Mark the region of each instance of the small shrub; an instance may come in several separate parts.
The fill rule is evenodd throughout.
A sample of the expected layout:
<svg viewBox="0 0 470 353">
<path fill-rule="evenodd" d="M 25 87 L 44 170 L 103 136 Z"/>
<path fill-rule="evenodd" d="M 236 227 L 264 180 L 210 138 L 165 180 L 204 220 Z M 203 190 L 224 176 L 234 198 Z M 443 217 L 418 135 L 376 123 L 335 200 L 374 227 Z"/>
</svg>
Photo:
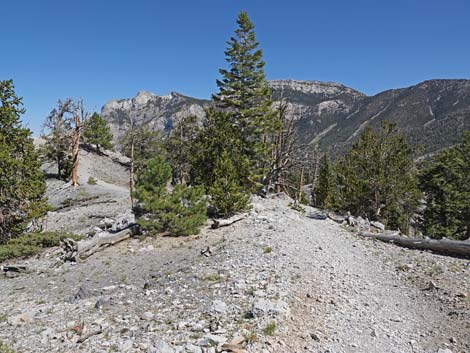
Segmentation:
<svg viewBox="0 0 470 353">
<path fill-rule="evenodd" d="M 271 248 L 273 247 L 268 247 L 264 248 L 264 253 L 267 254 L 271 253 L 273 249 Z"/>
<path fill-rule="evenodd" d="M 88 179 L 87 183 L 90 185 L 95 185 L 97 184 L 97 180 L 93 177 L 91 175 Z"/>
<path fill-rule="evenodd" d="M 138 175 L 135 195 L 139 202 L 134 209 L 137 219 L 137 223 L 145 230 L 151 232 L 166 232 L 170 235 L 177 236 L 181 235 L 185 236 L 199 233 L 199 229 L 207 221 L 206 210 L 206 201 L 203 188 L 198 186 L 190 187 L 181 184 L 177 185 L 170 191 L 167 187 L 170 181 L 172 174 L 170 165 L 161 157 L 156 157 L 148 161 L 143 169 Z"/>
<path fill-rule="evenodd" d="M 203 280 L 213 282 L 220 282 L 224 279 L 223 278 L 221 275 L 217 274 L 210 274 L 212 275 L 207 275 L 203 277 Z"/>
<path fill-rule="evenodd" d="M 303 213 L 307 212 L 306 211 L 305 208 L 301 206 L 299 202 L 294 201 L 289 204 L 289 207 L 296 211 Z"/>
<path fill-rule="evenodd" d="M 258 340 L 257 333 L 253 330 L 251 330 L 244 333 L 243 332 L 243 336 L 245 340 L 248 344 L 252 344 L 256 342 Z"/>
<path fill-rule="evenodd" d="M 0 341 L 0 353 L 16 353 L 4 343 Z"/>
<path fill-rule="evenodd" d="M 269 336 L 273 336 L 276 330 L 276 323 L 274 322 L 270 322 L 272 323 L 267 324 L 263 331 L 265 335 Z"/>
<path fill-rule="evenodd" d="M 41 249 L 60 245 L 60 240 L 67 238 L 71 238 L 75 240 L 80 240 L 82 237 L 78 235 L 65 233 L 51 232 L 44 232 L 42 233 L 26 233 L 19 237 L 11 239 L 5 244 L 0 245 L 0 261 L 4 261 L 12 258 L 25 257 L 31 256 L 39 253 Z"/>
</svg>

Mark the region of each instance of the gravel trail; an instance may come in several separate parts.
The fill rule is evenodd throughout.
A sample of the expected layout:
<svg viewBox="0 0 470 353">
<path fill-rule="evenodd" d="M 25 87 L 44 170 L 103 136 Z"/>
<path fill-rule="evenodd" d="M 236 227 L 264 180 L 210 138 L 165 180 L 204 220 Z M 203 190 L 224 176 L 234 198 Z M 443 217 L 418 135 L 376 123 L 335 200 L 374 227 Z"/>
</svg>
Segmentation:
<svg viewBox="0 0 470 353">
<path fill-rule="evenodd" d="M 174 353 L 178 352 L 215 353 L 230 349 L 223 345 L 230 342 L 234 352 L 308 352 L 335 353 L 358 352 L 383 353 L 396 352 L 405 353 L 470 352 L 470 303 L 467 298 L 454 296 L 457 290 L 467 293 L 470 288 L 468 260 L 446 258 L 431 254 L 404 250 L 394 246 L 360 239 L 330 220 L 315 220 L 303 214 L 290 209 L 286 197 L 275 197 L 266 199 L 255 199 L 253 209 L 248 218 L 231 226 L 216 230 L 204 229 L 200 235 L 184 238 L 162 238 L 132 239 L 96 254 L 83 263 L 54 266 L 56 254 L 50 251 L 37 259 L 29 259 L 26 265 L 36 269 L 35 273 L 0 279 L 0 339 L 19 352 L 147 352 Z M 444 288 L 435 293 L 423 290 L 423 284 L 428 280 L 417 267 L 405 273 L 396 269 L 403 261 L 419 263 L 423 271 L 437 262 L 446 268 L 442 274 L 431 277 Z M 96 333 L 82 342 L 83 335 Z M 200 253 L 209 248 L 208 257 Z M 77 332 L 76 326 L 85 328 Z"/>
</svg>

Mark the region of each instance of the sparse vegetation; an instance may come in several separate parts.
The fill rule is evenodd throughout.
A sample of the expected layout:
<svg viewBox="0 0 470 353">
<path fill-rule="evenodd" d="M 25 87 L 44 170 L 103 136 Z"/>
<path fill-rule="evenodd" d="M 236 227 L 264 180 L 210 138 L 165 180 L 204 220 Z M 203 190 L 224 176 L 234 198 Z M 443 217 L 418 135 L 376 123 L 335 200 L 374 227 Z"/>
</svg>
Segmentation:
<svg viewBox="0 0 470 353">
<path fill-rule="evenodd" d="M 273 247 L 265 247 L 263 251 L 266 255 L 267 254 L 271 253 L 273 249 L 271 248 Z"/>
<path fill-rule="evenodd" d="M 219 274 L 211 274 L 203 277 L 204 282 L 205 281 L 214 282 L 221 282 L 223 280 L 223 276 L 222 276 Z"/>
<path fill-rule="evenodd" d="M 92 176 L 91 175 L 88 179 L 87 184 L 91 185 L 95 185 L 97 184 L 97 180 Z"/>
<path fill-rule="evenodd" d="M 268 323 L 263 330 L 264 334 L 267 336 L 272 336 L 274 335 L 277 328 L 276 322 L 273 321 L 273 322 Z"/>
<path fill-rule="evenodd" d="M 0 341 L 0 353 L 15 353 L 14 350 L 13 350 L 6 344 Z"/>
<path fill-rule="evenodd" d="M 243 334 L 243 336 L 245 340 L 248 344 L 252 344 L 258 341 L 258 337 L 256 331 L 253 329 L 246 331 Z"/>
</svg>

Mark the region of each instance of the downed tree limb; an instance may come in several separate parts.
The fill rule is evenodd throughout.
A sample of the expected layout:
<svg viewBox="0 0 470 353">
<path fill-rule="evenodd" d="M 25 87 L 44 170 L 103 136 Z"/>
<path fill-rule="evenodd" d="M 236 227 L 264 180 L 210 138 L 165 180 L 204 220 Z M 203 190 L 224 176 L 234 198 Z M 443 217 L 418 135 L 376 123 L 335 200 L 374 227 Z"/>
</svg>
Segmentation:
<svg viewBox="0 0 470 353">
<path fill-rule="evenodd" d="M 86 341 L 89 338 L 93 336 L 101 334 L 103 331 L 100 329 L 97 330 L 88 332 L 87 332 L 82 335 L 77 341 L 77 343 L 82 343 Z"/>
<path fill-rule="evenodd" d="M 129 238 L 138 233 L 138 226 L 134 224 L 121 231 L 100 237 L 96 237 L 89 240 L 83 241 L 77 243 L 70 239 L 65 239 L 62 246 L 64 250 L 64 255 L 62 259 L 65 261 L 78 261 L 83 260 L 107 247 L 111 246 Z"/>
<path fill-rule="evenodd" d="M 376 239 L 388 243 L 392 243 L 401 246 L 413 249 L 426 250 L 451 255 L 470 257 L 470 242 L 454 240 L 444 239 L 439 240 L 433 239 L 407 238 L 394 235 L 388 235 L 381 233 L 378 234 L 366 232 L 360 232 L 358 235 L 362 237 Z"/>
<path fill-rule="evenodd" d="M 228 226 L 241 220 L 247 217 L 248 215 L 247 213 L 243 213 L 245 214 L 236 215 L 232 217 L 225 219 L 214 219 L 212 224 L 211 227 L 213 229 L 219 229 L 217 228 Z"/>
</svg>

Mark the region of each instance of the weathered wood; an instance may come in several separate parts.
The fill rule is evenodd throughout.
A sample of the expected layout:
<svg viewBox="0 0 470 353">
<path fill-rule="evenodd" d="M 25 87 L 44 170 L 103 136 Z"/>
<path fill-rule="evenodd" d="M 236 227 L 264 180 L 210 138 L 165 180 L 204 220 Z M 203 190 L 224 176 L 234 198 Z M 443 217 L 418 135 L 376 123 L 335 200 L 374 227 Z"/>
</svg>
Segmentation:
<svg viewBox="0 0 470 353">
<path fill-rule="evenodd" d="M 214 219 L 212 224 L 211 227 L 213 229 L 219 229 L 217 228 L 228 226 L 237 222 L 247 217 L 249 215 L 246 213 L 244 214 L 236 215 L 232 217 L 225 219 Z"/>
<path fill-rule="evenodd" d="M 367 238 L 377 239 L 383 242 L 396 244 L 397 245 L 413 249 L 426 250 L 446 254 L 453 255 L 470 257 L 470 242 L 454 240 L 444 239 L 439 240 L 431 239 L 410 238 L 393 235 L 388 235 L 380 233 L 376 234 L 367 232 L 360 232 L 359 236 Z"/>
<path fill-rule="evenodd" d="M 2 265 L 0 268 L 3 272 L 10 272 L 21 273 L 25 273 L 30 272 L 26 265 Z"/>
<path fill-rule="evenodd" d="M 65 255 L 63 257 L 63 261 L 78 261 L 86 259 L 95 253 L 107 247 L 114 245 L 138 233 L 138 226 L 134 224 L 121 231 L 104 236 L 94 238 L 76 243 L 70 239 L 65 239 L 63 242 L 63 247 Z"/>
<path fill-rule="evenodd" d="M 86 341 L 89 338 L 93 336 L 101 334 L 103 331 L 100 329 L 98 329 L 96 330 L 83 333 L 79 339 L 78 338 L 77 343 L 82 343 Z"/>
</svg>

